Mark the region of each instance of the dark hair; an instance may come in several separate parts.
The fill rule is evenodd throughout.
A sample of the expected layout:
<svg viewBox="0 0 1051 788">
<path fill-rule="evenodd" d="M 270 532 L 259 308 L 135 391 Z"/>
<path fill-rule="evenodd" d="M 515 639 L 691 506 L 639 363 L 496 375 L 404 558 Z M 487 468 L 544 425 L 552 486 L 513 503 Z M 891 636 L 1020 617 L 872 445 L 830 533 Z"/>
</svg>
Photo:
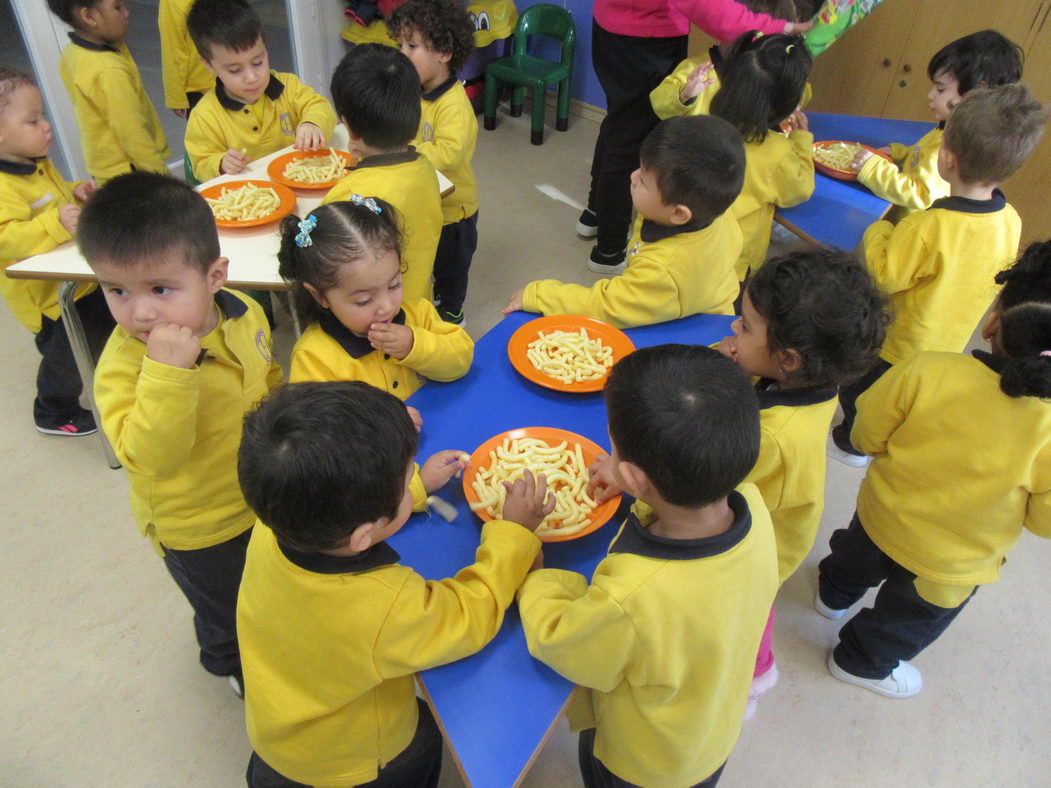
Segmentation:
<svg viewBox="0 0 1051 788">
<path fill-rule="evenodd" d="M 1018 170 L 1039 143 L 1049 114 L 1042 104 L 1035 100 L 1025 86 L 1018 82 L 993 88 L 977 88 L 962 99 L 948 118 L 943 136 L 943 146 L 956 156 L 960 178 L 966 183 L 1001 183 Z"/>
<path fill-rule="evenodd" d="M 238 457 L 238 477 L 246 502 L 283 545 L 308 553 L 335 547 L 362 524 L 395 516 L 405 493 L 407 465 L 416 453 L 417 435 L 404 404 L 390 394 L 359 381 L 291 383 L 278 388 L 246 415 Z"/>
<path fill-rule="evenodd" d="M 792 349 L 801 356 L 801 368 L 786 375 L 792 384 L 831 388 L 856 380 L 873 366 L 883 342 L 890 319 L 887 299 L 879 290 L 870 272 L 854 255 L 840 250 L 808 247 L 767 261 L 749 281 L 747 291 L 751 304 L 767 323 L 767 346 L 771 353 Z"/>
<path fill-rule="evenodd" d="M 142 171 L 121 175 L 109 181 L 94 194 L 85 206 L 78 222 L 77 241 L 81 253 L 91 265 L 103 262 L 125 267 L 135 267 L 177 250 L 186 265 L 203 273 L 220 257 L 220 247 L 213 214 L 205 199 L 187 184 L 168 176 Z"/>
<path fill-rule="evenodd" d="M 751 31 L 739 37 L 724 60 L 719 73 L 720 88 L 712 100 L 709 113 L 728 120 L 740 132 L 745 142 L 762 142 L 771 128 L 775 128 L 798 108 L 811 69 L 812 59 L 802 37 L 782 34 L 764 35 Z"/>
<path fill-rule="evenodd" d="M 958 92 L 962 96 L 977 87 L 994 87 L 1020 81 L 1022 74 L 1024 57 L 1022 48 L 995 30 L 983 30 L 960 38 L 946 45 L 933 56 L 929 63 L 927 73 L 932 82 L 944 71 L 958 81 Z"/>
<path fill-rule="evenodd" d="M 694 222 L 708 223 L 723 213 L 735 200 L 742 188 L 745 165 L 745 156 L 740 134 L 726 120 L 708 115 L 669 118 L 659 123 L 646 137 L 640 151 L 640 163 L 655 174 L 662 200 L 666 205 L 682 204 L 689 208 Z"/>
<path fill-rule="evenodd" d="M 208 61 L 212 59 L 211 46 L 217 44 L 235 52 L 242 52 L 252 48 L 264 34 L 262 22 L 255 10 L 244 0 L 195 0 L 188 13 L 186 20 L 187 29 L 201 57 Z"/>
<path fill-rule="evenodd" d="M 413 32 L 418 32 L 431 48 L 440 53 L 450 55 L 448 66 L 451 75 L 455 75 L 474 51 L 474 25 L 462 2 L 447 0 L 409 0 L 405 4 L 397 7 L 386 21 L 388 33 L 393 40 L 398 41 L 411 37 Z"/>
<path fill-rule="evenodd" d="M 83 8 L 95 8 L 98 4 L 99 0 L 47 0 L 48 6 L 52 13 L 61 20 L 75 29 L 80 29 L 79 20 L 77 14 L 78 9 Z"/>
<path fill-rule="evenodd" d="M 35 83 L 29 75 L 15 69 L 0 65 L 0 112 L 1 114 L 10 101 L 11 94 L 20 87 L 25 86 L 31 86 L 36 87 Z"/>
<path fill-rule="evenodd" d="M 318 223 L 310 233 L 312 245 L 299 248 L 294 239 L 300 232 L 298 215 L 286 217 L 280 225 L 279 274 L 292 288 L 295 309 L 301 320 L 307 324 L 318 321 L 325 311 L 303 286 L 307 283 L 322 294 L 338 283 L 340 269 L 346 264 L 363 258 L 379 250 L 393 250 L 400 257 L 399 221 L 393 206 L 378 198 L 373 198 L 380 212 L 376 214 L 366 206 L 351 202 L 339 201 L 320 206 L 310 214 Z"/>
<path fill-rule="evenodd" d="M 331 91 L 336 112 L 346 123 L 349 129 L 371 147 L 386 149 L 408 145 L 416 136 L 421 120 L 421 88 L 418 74 L 409 59 L 398 50 L 388 46 L 370 43 L 355 46 L 340 61 L 331 79 Z"/>
<path fill-rule="evenodd" d="M 1003 392 L 1011 397 L 1031 396 L 1051 400 L 1051 357 L 1042 355 L 1046 351 L 1051 351 L 1051 241 L 1033 242 L 1012 267 L 997 274 L 995 282 L 1004 285 L 996 304 L 1000 319 L 999 343 L 1008 362 L 1002 372 L 1000 385 Z"/>
<path fill-rule="evenodd" d="M 742 4 L 754 13 L 763 13 L 772 17 L 792 22 L 798 21 L 802 18 L 810 18 L 816 11 L 807 12 L 813 3 L 809 1 L 798 3 L 793 0 L 743 0 Z"/>
<path fill-rule="evenodd" d="M 760 436 L 757 394 L 744 373 L 731 361 L 710 347 L 670 344 L 639 349 L 615 364 L 604 388 L 610 435 L 621 460 L 631 462 L 644 471 L 664 501 L 677 506 L 702 507 L 723 498 L 747 476 L 758 458 Z"/>
</svg>

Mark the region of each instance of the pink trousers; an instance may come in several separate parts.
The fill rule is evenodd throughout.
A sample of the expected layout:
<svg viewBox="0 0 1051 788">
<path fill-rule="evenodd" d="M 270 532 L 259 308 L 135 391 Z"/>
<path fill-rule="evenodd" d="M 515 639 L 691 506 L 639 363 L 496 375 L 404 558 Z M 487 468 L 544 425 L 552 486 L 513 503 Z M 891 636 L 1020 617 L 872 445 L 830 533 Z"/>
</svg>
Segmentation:
<svg viewBox="0 0 1051 788">
<path fill-rule="evenodd" d="M 753 678 L 763 675 L 773 666 L 775 661 L 772 646 L 772 634 L 775 618 L 775 609 L 772 607 L 762 636 L 758 652 Z"/>
</svg>

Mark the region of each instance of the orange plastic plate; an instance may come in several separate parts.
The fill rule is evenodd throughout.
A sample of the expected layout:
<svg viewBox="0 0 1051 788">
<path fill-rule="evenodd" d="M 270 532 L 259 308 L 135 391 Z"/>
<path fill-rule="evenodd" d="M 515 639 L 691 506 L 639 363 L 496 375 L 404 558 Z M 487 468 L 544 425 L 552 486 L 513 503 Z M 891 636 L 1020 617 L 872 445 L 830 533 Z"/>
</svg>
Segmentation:
<svg viewBox="0 0 1051 788">
<path fill-rule="evenodd" d="M 273 188 L 278 194 L 280 201 L 278 208 L 271 214 L 257 219 L 241 221 L 237 220 L 225 220 L 215 219 L 216 225 L 222 228 L 246 228 L 265 225 L 277 222 L 293 212 L 296 206 L 296 196 L 290 189 L 278 183 L 260 180 L 236 180 L 216 184 L 201 190 L 201 196 L 210 199 L 215 199 L 221 196 L 223 189 L 233 191 L 241 188 L 248 184 L 266 188 Z"/>
<path fill-rule="evenodd" d="M 316 183 L 307 183 L 287 178 L 283 175 L 285 167 L 291 162 L 308 158 L 325 157 L 334 151 L 330 149 L 321 149 L 313 151 L 292 151 L 282 155 L 270 162 L 267 169 L 268 176 L 274 181 L 296 189 L 313 190 L 327 190 L 333 187 L 339 179 Z M 354 163 L 351 155 L 345 151 L 335 150 L 334 152 L 343 160 L 345 168 L 350 166 Z"/>
<path fill-rule="evenodd" d="M 852 170 L 845 170 L 831 167 L 822 163 L 815 157 L 814 162 L 815 168 L 820 172 L 831 178 L 847 181 L 857 181 L 857 172 Z M 860 143 L 840 140 L 825 140 L 812 143 L 815 153 L 824 147 L 842 143 L 849 145 L 855 145 L 889 161 L 893 161 L 888 154 L 866 145 Z"/>
<path fill-rule="evenodd" d="M 615 363 L 635 350 L 633 343 L 624 332 L 609 324 L 592 318 L 574 315 L 555 315 L 535 319 L 517 329 L 508 341 L 508 356 L 513 366 L 522 376 L 539 385 L 553 390 L 575 393 L 583 393 L 601 391 L 605 384 L 606 376 L 594 380 L 566 383 L 548 376 L 533 366 L 526 355 L 529 344 L 538 338 L 539 330 L 548 333 L 559 330 L 577 332 L 583 326 L 591 338 L 599 339 L 613 350 L 613 358 Z"/>
</svg>

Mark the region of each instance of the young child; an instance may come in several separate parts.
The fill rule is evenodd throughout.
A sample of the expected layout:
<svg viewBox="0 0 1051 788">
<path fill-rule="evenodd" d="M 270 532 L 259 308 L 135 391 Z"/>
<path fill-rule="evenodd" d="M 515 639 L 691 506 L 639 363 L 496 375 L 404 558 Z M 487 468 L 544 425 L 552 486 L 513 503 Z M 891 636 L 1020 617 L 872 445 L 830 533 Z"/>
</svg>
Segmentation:
<svg viewBox="0 0 1051 788">
<path fill-rule="evenodd" d="M 431 582 L 399 563 L 399 555 L 385 540 L 403 527 L 414 504 L 408 483 L 417 446 L 416 431 L 398 399 L 361 382 L 314 382 L 285 385 L 246 417 L 238 461 L 240 483 L 261 524 L 254 529 L 239 598 L 237 622 L 245 664 L 247 733 L 254 749 L 247 773 L 248 786 L 367 785 L 379 788 L 435 788 L 441 765 L 441 737 L 429 708 L 416 698 L 413 673 L 463 658 L 481 649 L 499 630 L 504 612 L 541 547 L 533 532 L 553 507 L 542 479 L 535 486 L 529 473 L 509 488 L 503 519 L 484 523 L 475 562 L 449 579 Z M 453 450 L 433 455 L 420 472 L 430 492 L 442 486 L 464 465 Z"/>
<path fill-rule="evenodd" d="M 204 181 L 222 174 L 238 174 L 252 161 L 292 144 L 299 150 L 315 150 L 325 146 L 335 125 L 335 115 L 328 101 L 292 74 L 271 71 L 261 20 L 246 0 L 197 0 L 190 9 L 186 25 L 201 58 L 215 79 L 215 87 L 196 106 L 187 123 L 185 143 L 195 179 Z"/>
<path fill-rule="evenodd" d="M 1017 264 L 995 278 L 1004 288 L 982 332 L 993 352 L 975 351 L 971 356 L 952 353 L 922 353 L 896 366 L 862 396 L 852 440 L 874 458 L 859 492 L 856 512 L 848 528 L 836 531 L 830 539 L 831 554 L 821 562 L 816 609 L 828 618 L 838 619 L 872 587 L 882 585 L 872 606 L 859 612 L 843 627 L 826 663 L 834 677 L 889 697 L 908 698 L 922 690 L 922 675 L 909 661 L 938 638 L 980 586 L 997 580 L 1006 556 L 1025 529 L 1048 539 L 1051 533 L 1051 242 L 1032 244 Z"/>
<path fill-rule="evenodd" d="M 341 61 L 332 78 L 331 90 L 337 113 L 350 134 L 349 150 L 358 163 L 325 197 L 324 203 L 346 200 L 350 194 L 370 195 L 392 204 L 401 220 L 401 248 L 404 270 L 404 292 L 406 300 L 413 304 L 419 298 L 432 299 L 431 280 L 437 246 L 443 223 L 441 197 L 434 165 L 410 144 L 418 133 L 421 121 L 421 94 L 420 79 L 410 60 L 398 51 L 381 44 L 363 44 L 354 47 Z"/>
<path fill-rule="evenodd" d="M 160 0 L 158 8 L 158 23 L 161 45 L 162 75 L 166 105 L 179 117 L 186 118 L 207 91 L 211 90 L 215 83 L 214 78 L 204 62 L 199 56 L 187 28 L 187 16 L 194 0 Z"/>
<path fill-rule="evenodd" d="M 465 375 L 473 359 L 473 341 L 462 327 L 442 321 L 429 299 L 404 299 L 397 219 L 390 204 L 378 199 L 349 195 L 349 200 L 320 206 L 303 221 L 294 216 L 284 219 L 279 257 L 279 273 L 293 287 L 296 310 L 306 327 L 293 348 L 290 381 L 362 380 L 405 400 L 428 379 L 450 381 Z"/>
<path fill-rule="evenodd" d="M 875 223 L 866 232 L 862 240 L 866 261 L 882 289 L 891 295 L 894 319 L 876 365 L 858 381 L 840 390 L 843 421 L 834 429 L 828 446 L 831 457 L 860 468 L 869 462 L 850 442 L 857 397 L 891 366 L 927 349 L 960 353 L 995 296 L 992 277 L 1016 256 L 1021 230 L 1020 218 L 997 187 L 1021 166 L 1040 140 L 1048 114 L 1023 85 L 1012 84 L 992 89 L 971 90 L 950 116 L 937 157 L 937 170 L 950 187 L 950 196 L 936 201 L 930 209 L 910 215 L 895 226 L 886 220 Z"/>
<path fill-rule="evenodd" d="M 442 200 L 443 223 L 434 264 L 434 298 L 443 320 L 463 325 L 463 307 L 468 285 L 468 273 L 477 244 L 478 199 L 474 173 L 471 164 L 476 142 L 478 126 L 474 109 L 456 74 L 475 49 L 474 24 L 459 0 L 410 0 L 405 5 L 399 6 L 387 20 L 388 32 L 416 68 L 423 92 L 421 125 L 413 143 L 454 186 L 454 191 Z"/>
<path fill-rule="evenodd" d="M 928 66 L 928 76 L 933 84 L 928 96 L 931 112 L 938 125 L 912 146 L 894 143 L 883 149 L 894 161 L 890 162 L 863 149 L 854 159 L 852 166 L 858 173 L 858 180 L 876 195 L 897 205 L 890 218 L 900 219 L 911 213 L 928 208 L 938 199 L 949 196 L 949 185 L 940 173 L 937 161 L 946 122 L 962 97 L 974 88 L 993 87 L 1018 82 L 1022 76 L 1022 49 L 992 29 L 971 34 L 948 44 L 935 54 Z"/>
<path fill-rule="evenodd" d="M 28 75 L 0 65 L 0 268 L 50 250 L 74 236 L 81 208 L 96 188 L 91 180 L 72 184 L 64 180 L 47 157 L 52 138 L 50 125 L 44 116 L 41 94 Z M 82 383 L 59 309 L 59 282 L 10 279 L 0 271 L 0 289 L 16 319 L 33 333 L 41 358 L 37 376 L 33 413 L 36 429 L 44 434 L 79 436 L 94 433 L 97 429 L 92 413 L 80 406 Z M 113 321 L 95 284 L 84 284 L 77 287 L 76 306 L 93 354 L 98 355 L 112 330 Z"/>
<path fill-rule="evenodd" d="M 281 370 L 272 357 L 268 324 L 256 302 L 223 288 L 229 261 L 221 256 L 211 208 L 191 187 L 170 177 L 134 172 L 113 180 L 95 194 L 82 213 L 78 233 L 79 248 L 96 274 L 117 324 L 95 372 L 95 395 L 104 430 L 130 479 L 132 510 L 139 528 L 163 557 L 166 567 L 192 606 L 202 665 L 212 674 L 229 677 L 232 688 L 242 696 L 241 670 L 235 623 L 235 603 L 249 537 L 255 517 L 242 496 L 236 477 L 236 455 L 244 414 L 282 380 Z"/>
<path fill-rule="evenodd" d="M 552 280 L 533 281 L 514 294 L 503 314 L 518 310 L 551 314 L 577 314 L 600 319 L 619 327 L 648 325 L 700 313 L 732 314 L 739 287 L 733 268 L 742 251 L 741 230 L 727 210 L 740 193 L 745 167 L 745 157 L 740 135 L 728 122 L 708 115 L 663 120 L 648 136 L 641 147 L 641 167 L 632 174 L 631 195 L 638 217 L 629 248 L 625 272 L 589 287 Z"/>
<path fill-rule="evenodd" d="M 734 125 L 744 138 L 746 162 L 743 188 L 728 212 L 738 221 L 743 237 L 743 249 L 735 267 L 738 280 L 742 281 L 763 264 L 769 245 L 774 209 L 796 206 L 809 199 L 814 189 L 813 136 L 809 131 L 805 114 L 798 110 L 811 65 L 811 59 L 801 36 L 771 35 L 737 41 L 735 56 L 726 63 L 722 74 L 721 87 L 711 101 L 710 113 Z M 791 130 L 786 134 L 781 131 L 780 124 L 791 117 Z"/>
<path fill-rule="evenodd" d="M 648 516 L 628 516 L 588 585 L 586 578 L 570 571 L 544 569 L 530 573 L 518 594 L 519 608 L 530 653 L 579 686 L 569 712 L 572 729 L 581 730 L 579 753 L 585 786 L 713 786 L 738 738 L 759 642 L 777 587 L 776 550 L 768 513 L 755 486 L 741 483 L 759 453 L 757 398 L 746 376 L 711 348 L 679 345 L 642 348 L 614 365 L 605 390 L 612 454 L 592 467 L 592 486 L 613 483 L 649 506 Z"/>
<path fill-rule="evenodd" d="M 60 61 L 60 74 L 72 101 L 81 137 L 81 144 L 88 171 L 99 185 L 120 174 L 136 170 L 167 174 L 167 159 L 171 155 L 156 111 L 145 91 L 139 71 L 124 41 L 128 27 L 129 11 L 123 0 L 48 0 L 50 10 L 60 19 L 74 28 Z"/>
</svg>

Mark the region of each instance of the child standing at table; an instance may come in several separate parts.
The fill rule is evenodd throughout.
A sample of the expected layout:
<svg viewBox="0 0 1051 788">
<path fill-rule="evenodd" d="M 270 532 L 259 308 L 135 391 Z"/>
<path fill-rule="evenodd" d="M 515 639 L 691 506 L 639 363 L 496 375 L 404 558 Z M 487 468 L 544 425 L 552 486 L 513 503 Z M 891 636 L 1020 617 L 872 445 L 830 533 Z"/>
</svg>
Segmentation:
<svg viewBox="0 0 1051 788">
<path fill-rule="evenodd" d="M 840 391 L 843 420 L 833 431 L 827 448 L 831 457 L 858 468 L 869 462 L 852 444 L 850 438 L 858 396 L 892 366 L 924 350 L 960 352 L 997 294 L 991 278 L 1016 256 L 1022 221 L 997 187 L 1020 167 L 1039 143 L 1048 114 L 1021 83 L 990 89 L 970 91 L 950 116 L 937 157 L 938 171 L 950 186 L 950 196 L 936 201 L 928 210 L 914 213 L 895 226 L 888 221 L 876 222 L 866 231 L 862 241 L 867 264 L 881 287 L 890 294 L 895 318 L 876 363 L 866 375 Z"/>
<path fill-rule="evenodd" d="M 162 75 L 166 105 L 179 117 L 186 118 L 205 93 L 214 87 L 214 78 L 198 54 L 187 28 L 187 16 L 194 0 L 160 0 L 158 8 L 158 24 L 161 46 Z"/>
<path fill-rule="evenodd" d="M 475 48 L 473 24 L 460 0 L 410 0 L 405 5 L 399 6 L 387 20 L 388 32 L 417 69 L 423 93 L 421 126 L 413 143 L 454 186 L 454 191 L 442 200 L 443 223 L 434 264 L 434 299 L 443 320 L 463 325 L 463 307 L 468 285 L 468 273 L 477 244 L 478 199 L 474 173 L 471 164 L 476 142 L 478 127 L 474 109 L 456 74 Z"/>
<path fill-rule="evenodd" d="M 104 430 L 129 477 L 132 509 L 139 528 L 163 557 L 164 564 L 192 606 L 202 666 L 213 675 L 228 676 L 235 693 L 244 696 L 235 620 L 236 599 L 254 516 L 244 500 L 236 479 L 236 455 L 243 415 L 282 380 L 281 369 L 273 359 L 267 321 L 253 300 L 224 288 L 229 260 L 221 256 L 211 208 L 191 187 L 169 177 L 141 172 L 118 177 L 97 192 L 83 211 L 78 232 L 79 248 L 96 274 L 117 324 L 95 372 L 95 395 Z"/>
<path fill-rule="evenodd" d="M 49 251 L 74 237 L 82 205 L 96 190 L 92 181 L 71 183 L 64 180 L 47 157 L 51 142 L 51 126 L 44 117 L 41 93 L 27 75 L 0 65 L 0 268 L 5 268 L 22 259 Z M 37 431 L 60 436 L 84 436 L 98 431 L 92 413 L 80 406 L 82 383 L 59 307 L 60 283 L 12 279 L 0 273 L 0 288 L 14 316 L 33 333 L 41 359 L 37 375 L 33 415 Z M 102 295 L 93 282 L 77 286 L 76 307 L 94 355 L 100 352 L 114 325 Z"/>
<path fill-rule="evenodd" d="M 167 158 L 171 155 L 156 111 L 145 91 L 139 71 L 125 43 L 128 26 L 129 11 L 123 0 L 48 0 L 50 11 L 74 28 L 60 61 L 60 73 L 73 104 L 81 137 L 82 148 L 88 171 L 99 185 L 120 174 L 136 170 L 167 174 Z"/>
<path fill-rule="evenodd" d="M 975 88 L 985 87 L 989 88 L 1020 81 L 1022 74 L 1022 49 L 995 30 L 986 30 L 971 34 L 948 44 L 935 54 L 928 66 L 928 75 L 933 85 L 927 96 L 932 114 L 938 125 L 912 146 L 893 142 L 883 150 L 891 155 L 893 163 L 864 149 L 857 154 L 851 166 L 858 172 L 858 180 L 877 196 L 899 206 L 890 216 L 895 220 L 929 207 L 937 200 L 949 195 L 949 184 L 941 175 L 937 162 L 946 122 L 964 95 Z"/>
<path fill-rule="evenodd" d="M 260 519 L 251 539 L 238 606 L 238 628 L 245 661 L 247 733 L 254 749 L 247 772 L 248 786 L 367 785 L 377 788 L 434 788 L 438 782 L 442 751 L 441 736 L 428 706 L 416 698 L 413 673 L 475 654 L 499 631 L 505 610 L 540 549 L 535 530 L 554 505 L 542 480 L 534 485 L 530 472 L 509 487 L 502 519 L 484 523 L 475 563 L 442 581 L 427 580 L 400 562 L 398 553 L 385 541 L 404 526 L 414 502 L 409 483 L 418 439 L 405 409 L 395 397 L 361 382 L 293 383 L 279 390 L 246 417 L 238 460 L 238 475 L 247 500 Z M 421 473 L 428 492 L 440 489 L 463 464 L 456 451 L 440 452 L 425 463 Z"/>
<path fill-rule="evenodd" d="M 639 349 L 614 365 L 605 389 L 612 454 L 592 469 L 593 484 L 614 483 L 651 508 L 651 517 L 628 516 L 590 582 L 574 572 L 546 568 L 530 573 L 518 594 L 520 614 L 530 653 L 578 685 L 569 712 L 571 728 L 582 731 L 578 745 L 584 786 L 714 786 L 739 735 L 760 638 L 777 588 L 777 558 L 770 518 L 756 487 L 742 482 L 760 452 L 757 398 L 746 376 L 713 349 L 698 346 L 666 345 Z"/>
<path fill-rule="evenodd" d="M 431 281 L 436 251 L 443 224 L 441 197 L 434 165 L 410 144 L 418 133 L 421 121 L 421 92 L 420 79 L 410 60 L 400 52 L 382 44 L 363 44 L 354 47 L 341 61 L 332 78 L 331 91 L 338 115 L 347 128 L 350 137 L 349 150 L 358 163 L 324 198 L 325 203 L 346 200 L 350 194 L 368 195 L 382 199 L 394 206 L 400 219 L 402 261 L 404 265 L 404 294 L 410 302 L 433 297 Z"/>
<path fill-rule="evenodd" d="M 647 137 L 640 151 L 641 165 L 631 176 L 631 195 L 638 217 L 628 251 L 626 269 L 620 275 L 604 279 L 589 287 L 552 280 L 533 281 L 513 295 L 503 314 L 518 310 L 546 314 L 576 314 L 600 319 L 619 327 L 648 325 L 701 313 L 731 314 L 739 288 L 734 266 L 742 251 L 741 230 L 727 210 L 740 193 L 745 167 L 745 157 L 740 135 L 728 122 L 708 115 L 663 120 Z"/>
<path fill-rule="evenodd" d="M 198 103 L 188 121 L 185 142 L 195 178 L 202 182 L 223 174 L 237 174 L 250 162 L 293 144 L 297 150 L 311 151 L 325 146 L 335 125 L 335 115 L 328 101 L 292 74 L 271 71 L 261 19 L 245 0 L 197 0 L 190 9 L 186 25 L 201 58 L 216 79 L 214 89 Z"/>
<path fill-rule="evenodd" d="M 1051 539 L 1051 242 L 1032 244 L 1018 263 L 995 278 L 1004 287 L 982 333 L 993 352 L 975 351 L 970 356 L 952 353 L 920 353 L 891 370 L 862 396 L 852 439 L 874 459 L 859 491 L 856 511 L 848 528 L 835 531 L 830 540 L 831 554 L 821 562 L 816 609 L 827 618 L 840 619 L 871 587 L 881 586 L 872 606 L 857 613 L 840 631 L 838 645 L 828 654 L 827 665 L 834 677 L 891 698 L 910 698 L 923 688 L 922 674 L 908 662 L 934 642 L 951 623 L 980 586 L 997 580 L 1007 555 L 1025 529 Z"/>
</svg>

